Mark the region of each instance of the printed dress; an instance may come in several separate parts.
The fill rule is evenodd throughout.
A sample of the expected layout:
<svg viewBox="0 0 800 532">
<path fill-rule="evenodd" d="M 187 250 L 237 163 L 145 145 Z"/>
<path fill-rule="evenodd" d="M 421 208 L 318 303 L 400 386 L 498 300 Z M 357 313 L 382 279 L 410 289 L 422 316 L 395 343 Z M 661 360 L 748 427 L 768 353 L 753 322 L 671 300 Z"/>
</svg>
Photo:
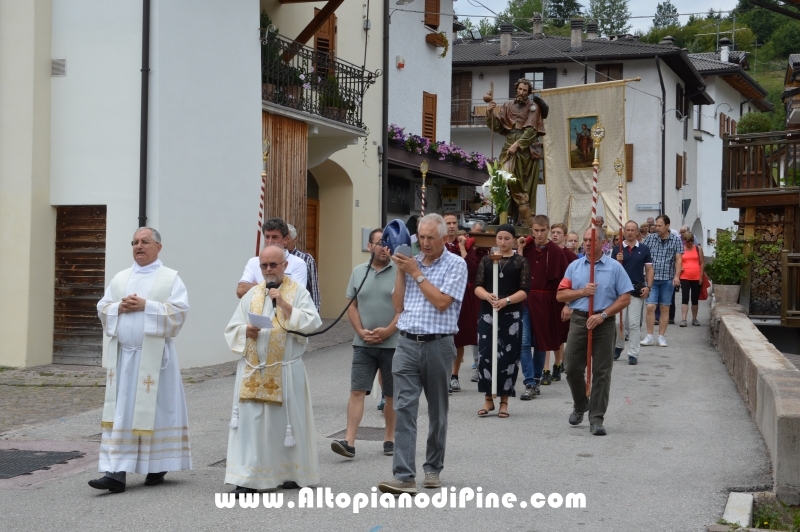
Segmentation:
<svg viewBox="0 0 800 532">
<path fill-rule="evenodd" d="M 523 301 L 503 308 L 498 313 L 497 396 L 515 396 L 515 385 L 518 373 L 522 338 L 522 321 Z M 493 315 L 492 308 L 488 301 L 482 300 L 478 319 L 479 371 L 478 390 L 485 395 L 492 395 L 492 323 Z M 498 298 L 503 299 L 521 290 L 528 293 L 531 279 L 528 261 L 524 257 L 515 254 L 509 257 L 503 257 L 497 265 L 502 274 L 498 279 Z M 481 286 L 488 292 L 493 292 L 492 271 L 492 262 L 489 256 L 484 256 L 480 262 L 474 286 Z"/>
</svg>

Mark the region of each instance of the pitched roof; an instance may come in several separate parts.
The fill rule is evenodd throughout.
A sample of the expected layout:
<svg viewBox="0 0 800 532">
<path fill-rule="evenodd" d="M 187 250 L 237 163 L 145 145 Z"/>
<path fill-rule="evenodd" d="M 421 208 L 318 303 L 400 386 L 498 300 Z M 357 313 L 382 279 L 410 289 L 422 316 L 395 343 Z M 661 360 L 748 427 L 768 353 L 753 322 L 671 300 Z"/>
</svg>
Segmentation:
<svg viewBox="0 0 800 532">
<path fill-rule="evenodd" d="M 746 58 L 746 51 L 729 51 L 729 63 L 737 63 L 742 64 L 746 71 L 749 69 Z M 721 61 L 721 56 L 720 52 L 704 52 L 702 53 L 688 54 L 693 58 L 705 59 L 717 61 Z"/>
<path fill-rule="evenodd" d="M 611 40 L 605 38 L 583 39 L 581 51 L 571 51 L 571 38 L 556 36 L 532 36 L 528 34 L 517 35 L 512 36 L 512 49 L 508 56 L 500 56 L 500 42 L 456 42 L 452 48 L 454 68 L 472 66 L 534 64 L 564 62 L 575 60 L 582 62 L 593 61 L 614 61 L 630 59 L 661 58 L 684 82 L 692 94 L 691 99 L 695 104 L 710 104 L 714 102 L 705 92 L 705 83 L 684 51 L 672 45 L 651 44 L 642 42 L 636 37 L 630 36 L 622 37 Z"/>
<path fill-rule="evenodd" d="M 773 110 L 773 105 L 765 98 L 767 91 L 745 72 L 741 64 L 721 61 L 709 58 L 709 54 L 703 53 L 699 54 L 687 54 L 690 60 L 701 75 L 706 76 L 715 75 L 721 77 L 730 85 L 748 99 L 760 110 L 764 112 Z"/>
</svg>

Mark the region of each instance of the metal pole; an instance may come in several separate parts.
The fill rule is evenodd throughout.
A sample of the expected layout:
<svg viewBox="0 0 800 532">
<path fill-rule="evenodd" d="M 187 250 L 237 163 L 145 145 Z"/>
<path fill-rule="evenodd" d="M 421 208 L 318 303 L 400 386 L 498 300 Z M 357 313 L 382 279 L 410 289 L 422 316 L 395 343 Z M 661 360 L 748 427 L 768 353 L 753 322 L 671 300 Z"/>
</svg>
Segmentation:
<svg viewBox="0 0 800 532">
<path fill-rule="evenodd" d="M 491 387 L 493 399 L 497 397 L 497 368 L 498 346 L 498 313 L 497 309 L 493 307 L 492 318 L 492 380 Z M 495 297 L 499 297 L 498 284 L 499 279 L 498 266 L 501 255 L 498 249 L 493 248 L 490 255 L 493 265 L 492 271 L 493 285 L 493 290 L 492 292 Z"/>
</svg>

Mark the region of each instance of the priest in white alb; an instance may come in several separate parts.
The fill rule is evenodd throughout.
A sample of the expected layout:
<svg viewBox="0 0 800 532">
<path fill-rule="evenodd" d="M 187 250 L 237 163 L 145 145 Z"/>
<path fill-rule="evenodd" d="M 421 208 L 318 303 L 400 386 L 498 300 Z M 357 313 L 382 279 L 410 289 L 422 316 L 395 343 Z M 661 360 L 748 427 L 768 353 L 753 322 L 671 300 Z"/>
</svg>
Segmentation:
<svg viewBox="0 0 800 532">
<path fill-rule="evenodd" d="M 304 487 L 319 483 L 319 463 L 309 384 L 302 358 L 308 339 L 295 333 L 312 333 L 322 322 L 308 290 L 283 274 L 288 264 L 284 248 L 270 243 L 259 254 L 259 264 L 264 280 L 249 290 L 242 298 L 225 331 L 225 337 L 232 351 L 242 356 L 236 373 L 227 455 L 225 483 L 233 485 L 236 496 L 265 489 Z"/>
<path fill-rule="evenodd" d="M 98 469 L 106 475 L 88 483 L 91 487 L 116 493 L 126 491 L 126 473 L 146 474 L 145 486 L 161 485 L 167 472 L 191 469 L 187 409 L 178 361 L 173 339 L 180 331 L 189 310 L 187 291 L 176 271 L 163 266 L 158 256 L 162 247 L 160 234 L 153 228 L 140 228 L 134 235 L 132 243 L 134 264 L 114 277 L 97 306 L 105 334 L 111 338 L 103 364 L 107 369 L 106 393 L 102 419 L 102 434 Z"/>
</svg>

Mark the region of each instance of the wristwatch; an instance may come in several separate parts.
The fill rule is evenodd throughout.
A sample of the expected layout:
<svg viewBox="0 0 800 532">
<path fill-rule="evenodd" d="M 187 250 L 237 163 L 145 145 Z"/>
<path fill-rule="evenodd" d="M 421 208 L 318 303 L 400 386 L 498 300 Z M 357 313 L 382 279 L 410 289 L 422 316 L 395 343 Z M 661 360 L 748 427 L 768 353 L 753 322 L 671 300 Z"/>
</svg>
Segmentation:
<svg viewBox="0 0 800 532">
<path fill-rule="evenodd" d="M 425 278 L 422 274 L 415 279 L 415 280 L 417 284 L 421 284 L 425 279 Z"/>
<path fill-rule="evenodd" d="M 606 312 L 604 310 L 600 315 L 604 320 L 608 318 L 608 316 Z"/>
<path fill-rule="evenodd" d="M 507 305 L 511 305 L 513 303 L 511 302 L 509 297 L 506 298 Z"/>
</svg>

